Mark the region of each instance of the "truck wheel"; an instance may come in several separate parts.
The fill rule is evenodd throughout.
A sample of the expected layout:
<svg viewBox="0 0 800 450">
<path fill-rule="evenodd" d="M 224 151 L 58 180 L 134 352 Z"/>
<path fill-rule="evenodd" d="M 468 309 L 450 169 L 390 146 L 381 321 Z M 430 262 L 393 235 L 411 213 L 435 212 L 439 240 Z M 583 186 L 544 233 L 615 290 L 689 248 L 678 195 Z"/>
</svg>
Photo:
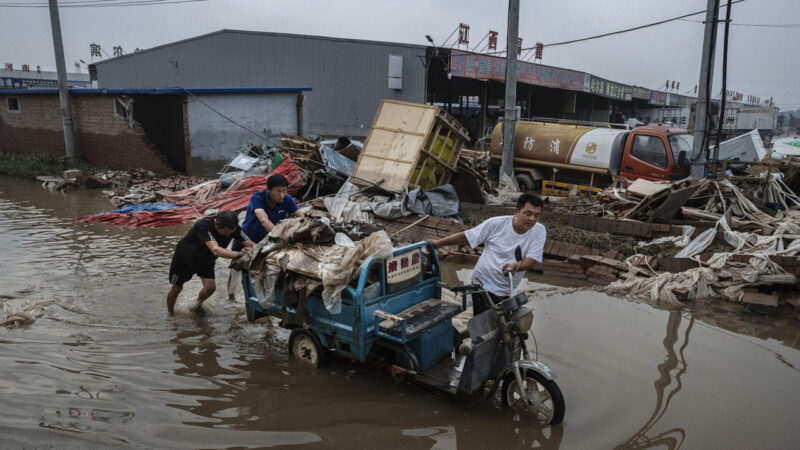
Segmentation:
<svg viewBox="0 0 800 450">
<path fill-rule="evenodd" d="M 526 395 L 531 404 L 527 405 L 520 395 L 517 386 L 517 380 L 513 374 L 508 374 L 503 381 L 501 396 L 503 406 L 512 410 L 519 414 L 528 413 L 543 423 L 552 424 L 558 424 L 562 422 L 565 414 L 565 403 L 559 387 L 554 381 L 545 379 L 542 375 L 532 370 L 523 370 L 522 379 Z"/>
<path fill-rule="evenodd" d="M 516 174 L 516 180 L 518 184 L 521 191 L 525 192 L 534 190 L 535 186 L 535 182 L 532 176 L 528 174 Z"/>
<path fill-rule="evenodd" d="M 308 331 L 303 329 L 293 329 L 289 338 L 289 355 L 294 357 L 316 368 L 321 367 L 327 364 L 327 350 L 323 348 L 317 337 Z"/>
</svg>

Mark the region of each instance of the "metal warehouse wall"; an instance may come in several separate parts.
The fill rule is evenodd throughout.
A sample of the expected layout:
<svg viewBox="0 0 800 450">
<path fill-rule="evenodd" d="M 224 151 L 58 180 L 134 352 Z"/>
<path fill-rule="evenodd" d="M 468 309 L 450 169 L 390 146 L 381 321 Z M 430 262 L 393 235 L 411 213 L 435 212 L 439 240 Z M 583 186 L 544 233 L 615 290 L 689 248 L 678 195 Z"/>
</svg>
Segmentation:
<svg viewBox="0 0 800 450">
<path fill-rule="evenodd" d="M 254 87 L 283 87 L 312 86 L 312 92 L 305 92 L 308 122 L 303 134 L 365 136 L 381 99 L 387 98 L 416 102 L 423 102 L 425 74 L 424 65 L 425 47 L 421 46 L 298 35 L 223 30 L 219 32 L 96 63 L 99 88 L 155 88 L 174 87 L 197 88 Z M 388 89 L 389 54 L 403 56 L 402 90 Z"/>
<path fill-rule="evenodd" d="M 191 144 L 191 156 L 207 160 L 229 160 L 241 147 L 249 142 L 260 145 L 265 143 L 211 110 L 207 105 L 251 130 L 270 136 L 275 136 L 281 133 L 296 134 L 297 130 L 296 99 L 298 93 L 251 93 L 249 94 L 213 94 L 192 96 L 188 98 L 187 110 Z M 279 143 L 279 137 L 271 137 L 272 142 Z"/>
</svg>

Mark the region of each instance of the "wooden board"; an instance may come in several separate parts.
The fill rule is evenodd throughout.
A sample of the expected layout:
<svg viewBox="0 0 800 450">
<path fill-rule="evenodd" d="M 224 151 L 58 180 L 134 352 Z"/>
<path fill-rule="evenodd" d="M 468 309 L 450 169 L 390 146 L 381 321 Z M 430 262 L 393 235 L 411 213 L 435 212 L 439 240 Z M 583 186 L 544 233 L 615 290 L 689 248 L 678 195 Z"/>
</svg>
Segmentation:
<svg viewBox="0 0 800 450">
<path fill-rule="evenodd" d="M 353 175 L 356 184 L 374 183 L 391 192 L 401 192 L 407 185 L 421 155 L 421 149 L 424 144 L 424 140 L 435 122 L 437 107 L 433 106 L 388 100 L 383 100 L 376 114 L 371 128 L 358 159 Z"/>
</svg>

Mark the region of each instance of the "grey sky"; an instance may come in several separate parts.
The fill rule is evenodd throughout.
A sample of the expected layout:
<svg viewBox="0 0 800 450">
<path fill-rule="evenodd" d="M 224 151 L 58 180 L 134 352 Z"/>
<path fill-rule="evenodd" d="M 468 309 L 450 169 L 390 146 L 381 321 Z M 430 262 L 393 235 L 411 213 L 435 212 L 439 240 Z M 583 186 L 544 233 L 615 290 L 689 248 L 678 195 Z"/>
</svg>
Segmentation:
<svg viewBox="0 0 800 450">
<path fill-rule="evenodd" d="M 152 6 L 100 8 L 61 8 L 61 22 L 68 70 L 74 70 L 73 62 L 82 59 L 89 62 L 89 43 L 98 43 L 109 55 L 117 44 L 129 53 L 136 47 L 147 48 L 227 28 L 317 35 L 421 44 L 427 44 L 424 35 L 429 33 L 438 44 L 442 43 L 461 21 L 470 25 L 470 42 L 473 46 L 491 29 L 500 32 L 500 47 L 504 47 L 506 26 L 507 2 L 482 0 L 437 1 L 411 0 L 346 0 L 210 0 L 205 2 Z M 680 81 L 682 93 L 691 90 L 698 81 L 703 31 L 702 14 L 687 19 L 607 38 L 544 49 L 543 63 L 587 72 L 616 81 L 652 88 L 662 88 L 666 80 Z M 705 9 L 707 0 L 521 0 L 520 32 L 525 48 L 539 41 L 546 44 L 594 35 L 645 24 Z M 788 28 L 732 26 L 729 47 L 728 88 L 764 99 L 773 96 L 778 106 L 800 108 L 800 48 L 800 27 Z M 39 65 L 46 70 L 54 70 L 54 60 L 47 8 L 0 8 L 0 62 Z M 800 0 L 746 0 L 733 6 L 732 19 L 734 24 L 800 24 Z M 719 92 L 722 60 L 722 31 L 720 27 L 713 92 Z M 0 0 L 4 3 L 44 4 L 47 0 Z"/>
</svg>

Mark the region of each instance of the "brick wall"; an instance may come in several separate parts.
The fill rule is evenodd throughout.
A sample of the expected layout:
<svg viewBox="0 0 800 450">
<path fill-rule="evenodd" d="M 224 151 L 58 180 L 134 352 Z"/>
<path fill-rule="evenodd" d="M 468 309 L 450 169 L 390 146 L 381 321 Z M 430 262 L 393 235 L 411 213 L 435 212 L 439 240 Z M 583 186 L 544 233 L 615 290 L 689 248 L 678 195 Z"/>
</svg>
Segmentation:
<svg viewBox="0 0 800 450">
<path fill-rule="evenodd" d="M 150 142 L 142 128 L 138 126 L 131 128 L 125 120 L 114 113 L 114 96 L 99 94 L 79 94 L 71 96 L 73 125 L 78 156 L 93 164 L 121 169 L 130 169 L 140 167 L 161 173 L 174 173 L 164 156 L 156 146 Z M 19 99 L 20 111 L 12 112 L 8 110 L 5 95 L 0 94 L 0 151 L 15 153 L 38 153 L 62 156 L 66 155 L 58 94 L 22 94 L 13 96 Z"/>
</svg>

